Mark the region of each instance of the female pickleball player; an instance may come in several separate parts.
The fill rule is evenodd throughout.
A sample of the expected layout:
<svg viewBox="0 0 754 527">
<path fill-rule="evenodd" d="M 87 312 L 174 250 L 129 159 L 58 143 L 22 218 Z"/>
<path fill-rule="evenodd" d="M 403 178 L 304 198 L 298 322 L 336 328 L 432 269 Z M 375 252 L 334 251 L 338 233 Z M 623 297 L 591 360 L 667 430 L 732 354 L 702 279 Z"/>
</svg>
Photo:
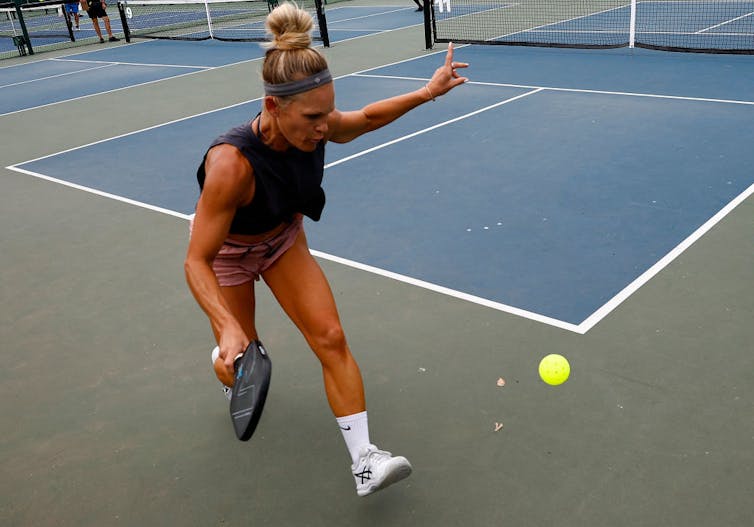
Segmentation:
<svg viewBox="0 0 754 527">
<path fill-rule="evenodd" d="M 344 143 L 385 125 L 414 108 L 444 94 L 467 80 L 455 71 L 468 65 L 453 61 L 453 49 L 450 45 L 444 62 L 427 84 L 412 92 L 373 103 L 357 111 L 342 112 L 335 108 L 333 83 L 325 58 L 311 46 L 312 16 L 290 3 L 284 3 L 270 13 L 265 24 L 272 37 L 265 55 L 262 72 L 265 94 L 260 115 L 214 140 L 196 173 L 201 191 L 196 209 L 185 265 L 186 278 L 193 295 L 210 320 L 218 345 L 211 355 L 216 375 L 226 387 L 233 383 L 233 361 L 258 334 L 255 325 L 254 283 L 261 276 L 289 317 L 294 322 L 321 363 L 326 394 L 349 451 L 357 492 L 362 497 L 410 475 L 412 465 L 404 458 L 374 447 L 369 438 L 364 390 L 360 371 L 348 346 L 329 284 L 315 259 L 310 254 L 301 219 L 305 215 L 317 222 L 326 202 L 322 184 L 325 142 Z"/>
</svg>

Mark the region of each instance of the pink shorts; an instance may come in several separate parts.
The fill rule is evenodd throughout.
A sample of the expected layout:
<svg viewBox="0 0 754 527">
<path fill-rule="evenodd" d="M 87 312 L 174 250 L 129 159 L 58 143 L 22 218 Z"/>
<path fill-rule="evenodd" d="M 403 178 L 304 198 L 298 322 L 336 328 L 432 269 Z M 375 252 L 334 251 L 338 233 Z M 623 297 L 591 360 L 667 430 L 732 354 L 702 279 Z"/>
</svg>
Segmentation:
<svg viewBox="0 0 754 527">
<path fill-rule="evenodd" d="M 225 287 L 237 286 L 260 279 L 260 274 L 267 270 L 274 262 L 292 246 L 302 228 L 302 216 L 298 214 L 289 225 L 277 234 L 267 240 L 252 244 L 248 244 L 227 238 L 214 260 L 212 267 L 220 286 Z M 190 226 L 193 227 L 193 219 Z"/>
</svg>

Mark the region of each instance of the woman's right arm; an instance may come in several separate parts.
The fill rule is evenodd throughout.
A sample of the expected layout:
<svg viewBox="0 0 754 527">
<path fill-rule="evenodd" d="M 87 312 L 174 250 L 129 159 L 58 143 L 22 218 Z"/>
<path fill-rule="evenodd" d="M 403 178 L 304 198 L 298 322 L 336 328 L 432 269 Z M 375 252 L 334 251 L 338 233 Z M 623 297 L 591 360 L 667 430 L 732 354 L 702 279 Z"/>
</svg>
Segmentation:
<svg viewBox="0 0 754 527">
<path fill-rule="evenodd" d="M 209 150 L 205 163 L 205 181 L 197 206 L 192 232 L 184 265 L 185 276 L 189 287 L 197 302 L 207 315 L 212 326 L 220 337 L 220 354 L 228 367 L 232 367 L 234 357 L 244 351 L 249 342 L 240 325 L 222 297 L 217 279 L 212 269 L 212 263 L 227 236 L 234 216 L 238 207 L 250 202 L 254 193 L 254 179 L 250 164 L 237 148 L 229 145 L 219 145 Z"/>
</svg>

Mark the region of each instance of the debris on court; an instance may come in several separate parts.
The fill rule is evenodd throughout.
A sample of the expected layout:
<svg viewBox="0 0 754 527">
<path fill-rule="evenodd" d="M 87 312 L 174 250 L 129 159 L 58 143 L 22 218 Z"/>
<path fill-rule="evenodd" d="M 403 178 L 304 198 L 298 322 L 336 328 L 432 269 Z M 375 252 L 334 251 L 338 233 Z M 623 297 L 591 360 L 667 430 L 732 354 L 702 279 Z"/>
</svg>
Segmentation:
<svg viewBox="0 0 754 527">
<path fill-rule="evenodd" d="M 500 431 L 503 427 L 503 423 L 497 422 L 495 422 L 494 432 L 496 432 Z"/>
<path fill-rule="evenodd" d="M 503 387 L 506 385 L 506 381 L 501 376 L 497 381 L 497 383 L 496 383 L 498 387 Z"/>
</svg>

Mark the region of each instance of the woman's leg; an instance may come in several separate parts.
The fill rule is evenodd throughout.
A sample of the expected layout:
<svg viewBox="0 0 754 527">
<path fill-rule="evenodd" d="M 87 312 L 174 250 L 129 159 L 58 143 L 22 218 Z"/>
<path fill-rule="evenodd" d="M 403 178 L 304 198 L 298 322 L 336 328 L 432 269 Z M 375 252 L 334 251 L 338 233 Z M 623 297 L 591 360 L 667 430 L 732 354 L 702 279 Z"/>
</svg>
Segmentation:
<svg viewBox="0 0 754 527">
<path fill-rule="evenodd" d="M 262 275 L 283 308 L 300 330 L 321 362 L 328 401 L 342 431 L 352 462 L 352 472 L 358 495 L 365 496 L 403 479 L 412 472 L 411 465 L 405 457 L 392 455 L 388 452 L 379 450 L 370 442 L 363 384 L 359 369 L 349 350 L 340 322 L 332 292 L 324 275 L 316 261 L 310 254 L 302 229 L 293 246 L 287 251 Z"/>
<path fill-rule="evenodd" d="M 299 329 L 322 364 L 325 389 L 330 406 L 336 417 L 353 415 L 365 411 L 365 400 L 363 383 L 360 371 L 348 347 L 331 290 L 324 273 L 310 253 L 303 230 L 301 230 L 293 246 L 284 253 L 262 276 L 284 310 Z"/>
</svg>

